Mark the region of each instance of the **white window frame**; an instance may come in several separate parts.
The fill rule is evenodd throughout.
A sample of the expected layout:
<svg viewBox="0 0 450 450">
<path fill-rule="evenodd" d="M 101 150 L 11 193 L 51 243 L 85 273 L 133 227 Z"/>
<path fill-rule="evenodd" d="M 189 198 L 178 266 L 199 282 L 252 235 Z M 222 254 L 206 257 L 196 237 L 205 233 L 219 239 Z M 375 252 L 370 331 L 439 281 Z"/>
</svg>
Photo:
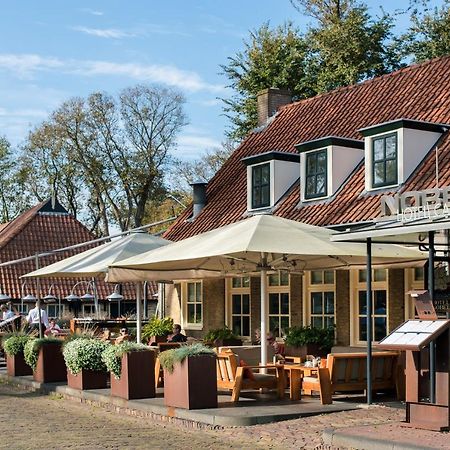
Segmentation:
<svg viewBox="0 0 450 450">
<path fill-rule="evenodd" d="M 252 323 L 251 304 L 251 295 L 250 284 L 251 282 L 250 277 L 234 277 L 237 278 L 242 278 L 240 279 L 249 278 L 249 286 L 233 287 L 233 278 L 226 280 L 226 294 L 225 317 L 225 322 L 228 327 L 232 330 L 232 321 L 233 317 L 232 308 L 232 299 L 233 295 L 249 295 L 249 314 L 240 314 L 241 317 L 248 316 L 249 318 L 249 336 L 243 335 L 239 337 L 251 339 L 252 328 L 251 327 Z"/>
<path fill-rule="evenodd" d="M 82 303 L 82 306 L 81 313 L 83 317 L 95 317 L 96 312 L 94 303 Z M 86 312 L 88 310 L 91 312 Z"/>
<path fill-rule="evenodd" d="M 183 323 L 182 325 L 184 330 L 203 330 L 204 311 L 203 290 L 203 280 L 190 280 L 188 281 L 184 281 L 181 286 L 182 302 L 182 309 L 183 313 L 182 318 Z M 188 303 L 193 303 L 188 301 L 188 285 L 193 283 L 200 285 L 200 302 L 194 302 L 195 304 L 200 303 L 202 312 L 201 315 L 201 321 L 198 323 L 190 323 L 187 321 L 188 315 Z"/>
<path fill-rule="evenodd" d="M 290 291 L 291 283 L 290 275 L 288 274 L 288 285 L 279 285 L 281 284 L 271 286 L 269 282 L 269 278 L 268 276 L 267 287 L 268 292 L 266 301 L 267 321 L 266 325 L 268 332 L 270 329 L 270 317 L 273 316 L 278 317 L 278 321 L 281 325 L 281 318 L 288 316 L 288 327 L 292 326 L 291 325 L 291 314 L 292 310 L 291 305 L 291 295 Z M 278 314 L 270 314 L 269 307 L 269 302 L 270 294 L 286 294 L 287 292 L 289 299 L 289 314 L 282 314 L 280 310 Z M 281 332 L 281 326 L 280 328 L 280 334 Z M 279 279 L 281 280 L 281 276 Z"/>
<path fill-rule="evenodd" d="M 411 290 L 424 290 L 424 278 L 420 280 L 415 278 L 415 268 L 407 268 L 409 269 L 404 269 L 405 279 L 405 320 L 414 319 L 416 315 L 416 313 L 413 298 L 407 293 Z M 423 271 L 425 269 L 422 267 Z"/>
<path fill-rule="evenodd" d="M 61 304 L 61 306 L 57 301 L 56 303 L 48 304 L 46 305 L 46 309 L 48 317 L 51 318 L 59 318 L 63 316 L 65 311 L 65 305 Z M 60 306 L 60 308 L 59 315 L 54 316 L 49 313 L 49 308 L 55 307 L 58 311 L 59 307 Z"/>
</svg>

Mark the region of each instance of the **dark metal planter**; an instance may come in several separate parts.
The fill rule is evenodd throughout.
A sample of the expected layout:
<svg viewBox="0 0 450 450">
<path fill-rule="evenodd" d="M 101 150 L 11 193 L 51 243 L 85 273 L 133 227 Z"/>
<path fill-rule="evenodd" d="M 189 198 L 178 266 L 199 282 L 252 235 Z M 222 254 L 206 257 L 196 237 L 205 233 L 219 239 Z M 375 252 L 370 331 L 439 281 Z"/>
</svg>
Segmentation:
<svg viewBox="0 0 450 450">
<path fill-rule="evenodd" d="M 79 373 L 75 375 L 70 372 L 70 370 L 67 370 L 67 375 L 68 387 L 81 390 L 98 389 L 108 388 L 107 387 L 109 376 L 108 372 L 88 370 L 83 368 Z"/>
<path fill-rule="evenodd" d="M 62 341 L 61 344 L 57 343 L 53 343 L 43 344 L 40 349 L 36 370 L 35 369 L 34 376 L 35 381 L 43 383 L 65 381 L 67 380 L 67 371 L 62 352 Z"/>
<path fill-rule="evenodd" d="M 152 351 L 136 351 L 127 353 L 122 356 L 122 368 L 120 380 L 111 373 L 111 395 L 129 400 L 132 399 L 151 398 L 155 397 L 155 353 Z"/>
<path fill-rule="evenodd" d="M 164 398 L 166 406 L 188 409 L 195 409 L 216 408 L 218 404 L 217 395 L 217 384 L 216 361 L 215 356 L 209 355 L 201 355 L 186 358 L 181 364 L 175 364 L 173 374 L 164 369 Z"/>
<path fill-rule="evenodd" d="M 33 374 L 31 367 L 27 365 L 25 361 L 23 352 L 19 352 L 18 354 L 14 355 L 10 355 L 6 354 L 7 366 L 7 372 L 9 376 L 24 376 Z"/>
</svg>

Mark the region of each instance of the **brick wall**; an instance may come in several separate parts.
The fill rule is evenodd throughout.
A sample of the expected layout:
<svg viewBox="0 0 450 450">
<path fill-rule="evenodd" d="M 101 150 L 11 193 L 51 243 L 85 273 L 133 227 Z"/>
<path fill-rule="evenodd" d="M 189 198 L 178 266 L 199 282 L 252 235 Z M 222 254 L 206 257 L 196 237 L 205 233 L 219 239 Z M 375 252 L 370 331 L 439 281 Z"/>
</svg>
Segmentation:
<svg viewBox="0 0 450 450">
<path fill-rule="evenodd" d="M 302 325 L 303 321 L 303 276 L 299 274 L 290 274 L 290 296 L 291 318 L 291 326 L 298 326 Z"/>
<path fill-rule="evenodd" d="M 388 274 L 388 284 L 389 306 L 389 324 L 388 331 L 390 332 L 399 325 L 404 322 L 405 314 L 405 274 L 404 269 L 389 269 Z"/>
<path fill-rule="evenodd" d="M 350 345 L 350 326 L 351 322 L 350 313 L 350 270 L 336 270 L 335 275 L 335 302 L 336 308 L 335 312 L 336 328 L 336 344 L 342 346 Z"/>
</svg>

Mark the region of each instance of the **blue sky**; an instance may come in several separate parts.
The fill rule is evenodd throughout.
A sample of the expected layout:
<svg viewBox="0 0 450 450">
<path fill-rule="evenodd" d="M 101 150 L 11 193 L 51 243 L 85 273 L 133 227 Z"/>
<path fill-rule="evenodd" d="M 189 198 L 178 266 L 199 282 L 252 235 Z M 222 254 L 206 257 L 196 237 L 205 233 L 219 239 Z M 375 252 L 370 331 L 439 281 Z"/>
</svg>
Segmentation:
<svg viewBox="0 0 450 450">
<path fill-rule="evenodd" d="M 29 129 L 38 124 L 63 101 L 74 96 L 84 96 L 101 89 L 115 95 L 123 88 L 139 83 L 159 83 L 179 89 L 185 94 L 187 101 L 186 108 L 189 124 L 180 135 L 177 155 L 189 159 L 200 156 L 206 149 L 218 146 L 223 139 L 227 121 L 222 115 L 222 106 L 218 97 L 227 97 L 231 94 L 225 87 L 227 80 L 221 75 L 219 66 L 243 47 L 242 42 L 250 30 L 269 20 L 273 27 L 289 19 L 304 28 L 312 19 L 300 15 L 287 0 L 105 0 L 101 1 L 16 0 L 2 2 L 0 25 L 0 135 L 4 135 L 15 145 L 23 141 Z M 391 0 L 388 11 L 408 6 L 409 0 Z M 386 2 L 366 1 L 374 13 Z M 406 18 L 399 26 L 405 26 Z"/>
</svg>

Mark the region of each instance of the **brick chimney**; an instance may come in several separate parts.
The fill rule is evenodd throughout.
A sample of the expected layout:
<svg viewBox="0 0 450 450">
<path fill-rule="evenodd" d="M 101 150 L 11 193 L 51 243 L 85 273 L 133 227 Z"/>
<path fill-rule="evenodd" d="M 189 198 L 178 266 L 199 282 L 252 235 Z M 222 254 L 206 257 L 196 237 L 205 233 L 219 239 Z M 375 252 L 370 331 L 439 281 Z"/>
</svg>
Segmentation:
<svg viewBox="0 0 450 450">
<path fill-rule="evenodd" d="M 260 91 L 257 95 L 258 126 L 259 127 L 265 125 L 270 117 L 272 117 L 277 111 L 279 107 L 283 106 L 292 102 L 292 96 L 289 90 L 285 89 L 271 88 Z"/>
</svg>

